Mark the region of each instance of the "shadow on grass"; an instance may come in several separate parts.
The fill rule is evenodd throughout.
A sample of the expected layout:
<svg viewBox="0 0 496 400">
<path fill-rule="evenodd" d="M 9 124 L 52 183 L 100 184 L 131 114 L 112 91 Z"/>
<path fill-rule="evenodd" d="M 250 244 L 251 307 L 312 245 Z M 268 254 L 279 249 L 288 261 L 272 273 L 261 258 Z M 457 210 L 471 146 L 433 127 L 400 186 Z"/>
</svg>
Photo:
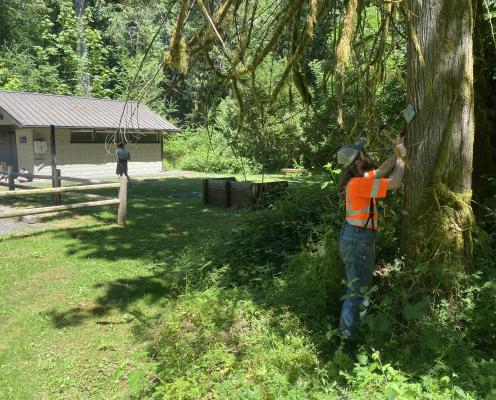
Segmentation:
<svg viewBox="0 0 496 400">
<path fill-rule="evenodd" d="M 120 279 L 109 283 L 93 285 L 95 289 L 105 287 L 105 295 L 95 299 L 95 305 L 90 307 L 79 306 L 60 312 L 54 311 L 50 311 L 46 313 L 51 319 L 54 326 L 59 329 L 71 326 L 76 326 L 81 324 L 88 320 L 100 319 L 108 316 L 115 309 L 121 312 L 128 312 L 135 313 L 130 308 L 135 301 L 146 298 L 148 302 L 153 303 L 157 302 L 165 297 L 169 297 L 172 293 L 165 281 L 155 276 L 146 276 L 130 279 Z M 98 320 L 94 322 L 99 325 L 107 325 L 128 323 L 128 320 L 122 321 L 111 320 L 113 321 Z"/>
<path fill-rule="evenodd" d="M 200 197 L 189 197 L 188 194 L 201 191 L 202 183 L 200 179 L 168 179 L 163 180 L 151 179 L 135 182 L 129 192 L 127 227 L 119 227 L 115 225 L 115 209 L 108 209 L 96 213 L 92 210 L 87 210 L 77 215 L 90 215 L 102 224 L 57 230 L 50 232 L 54 240 L 60 240 L 71 244 L 65 250 L 67 256 L 73 259 L 99 259 L 112 262 L 119 268 L 119 262 L 138 262 L 148 268 L 149 273 L 131 278 L 124 278 L 96 284 L 95 289 L 104 289 L 104 294 L 94 300 L 92 307 L 76 307 L 63 311 L 51 311 L 47 313 L 51 318 L 56 328 L 78 325 L 89 319 L 102 318 L 113 310 L 129 312 L 135 302 L 144 299 L 149 303 L 155 303 L 161 300 L 177 296 L 182 290 L 181 284 L 177 284 L 183 277 L 183 271 L 179 270 L 171 271 L 171 262 L 178 257 L 186 246 L 200 245 L 206 240 L 232 228 L 244 211 L 205 207 Z M 23 237 L 34 237 L 44 232 L 34 232 Z M 174 197 L 184 195 L 184 198 Z"/>
<path fill-rule="evenodd" d="M 91 215 L 102 224 L 52 231 L 53 240 L 70 243 L 65 252 L 75 263 L 79 259 L 97 259 L 114 262 L 118 269 L 119 264 L 136 261 L 146 266 L 144 273 L 132 278 L 125 277 L 111 281 L 102 281 L 93 288 L 104 293 L 93 300 L 91 306 L 79 306 L 60 311 L 48 312 L 56 328 L 79 325 L 86 321 L 107 316 L 114 310 L 124 313 L 133 312 L 134 304 L 142 300 L 151 304 L 166 299 L 172 299 L 183 293 L 188 279 L 191 285 L 200 285 L 205 276 L 225 266 L 220 278 L 220 284 L 227 287 L 242 286 L 248 289 L 242 292 L 264 308 L 289 309 L 312 331 L 335 322 L 337 310 L 336 304 L 322 304 L 322 295 L 316 295 L 313 285 L 318 283 L 320 277 L 317 270 L 305 271 L 306 275 L 300 273 L 283 287 L 275 288 L 277 275 L 269 265 L 283 264 L 288 251 L 295 253 L 300 250 L 298 225 L 286 225 L 267 219 L 258 239 L 259 246 L 250 250 L 243 240 L 243 233 L 230 234 L 231 230 L 241 221 L 254 215 L 252 211 L 241 211 L 203 206 L 201 198 L 175 198 L 174 195 L 201 191 L 201 179 L 147 179 L 134 183 L 129 192 L 128 221 L 126 228 L 115 226 L 115 209 L 108 208 L 95 214 L 95 209 L 84 210 L 81 215 Z M 300 218 L 306 219 L 306 211 L 310 222 L 321 211 L 312 209 L 313 203 L 308 202 L 307 193 L 303 192 L 301 197 L 296 199 L 296 205 L 288 204 Z M 309 185 L 319 185 L 310 179 L 299 181 L 298 186 L 305 188 Z M 247 242 L 252 241 L 251 233 L 247 233 Z M 245 260 L 244 253 L 249 253 L 250 260 Z M 340 292 L 334 296 L 339 303 Z M 325 348 L 325 343 L 318 342 L 320 347 Z M 307 223 L 306 229 L 312 229 L 311 224 Z"/>
<path fill-rule="evenodd" d="M 129 224 L 125 229 L 111 225 L 95 226 L 88 229 L 70 229 L 54 233 L 56 238 L 70 239 L 72 246 L 65 251 L 72 258 L 86 258 L 116 261 L 116 266 L 127 260 L 141 259 L 149 265 L 149 273 L 130 278 L 124 278 L 97 283 L 94 289 L 104 289 L 103 295 L 94 299 L 92 307 L 80 306 L 61 311 L 48 311 L 54 327 L 59 328 L 78 325 L 90 320 L 98 319 L 95 324 L 114 324 L 131 322 L 120 314 L 115 321 L 113 311 L 132 315 L 140 327 L 152 323 L 153 317 L 145 316 L 134 305 L 141 300 L 151 304 L 173 299 L 184 293 L 188 283 L 199 290 L 209 284 L 207 276 L 217 274 L 217 283 L 224 287 L 242 286 L 238 300 L 242 301 L 248 298 L 264 309 L 272 309 L 276 315 L 287 311 L 296 316 L 308 332 L 322 362 L 327 362 L 333 358 L 331 339 L 326 338 L 326 329 L 335 329 L 339 313 L 340 299 L 342 292 L 338 281 L 335 286 L 337 293 L 324 294 L 315 290 L 320 281 L 327 279 L 340 279 L 335 276 L 323 276 L 318 266 L 311 270 L 298 269 L 298 265 L 308 265 L 311 259 L 297 259 L 294 268 L 294 276 L 281 280 L 281 275 L 270 270 L 264 262 L 243 265 L 243 259 L 236 259 L 238 252 L 226 255 L 226 249 L 234 249 L 226 244 L 233 236 L 228 232 L 246 217 L 247 213 L 203 207 L 199 198 L 170 198 L 171 193 L 199 191 L 200 180 L 152 180 L 136 184 L 130 193 Z M 261 238 L 266 242 L 262 256 L 270 258 L 278 252 L 277 241 L 279 227 L 274 226 L 274 236 Z M 436 361 L 435 355 L 424 354 L 420 357 L 426 369 L 432 368 Z M 380 349 L 384 341 L 370 332 L 366 343 Z M 95 216 L 102 222 L 113 223 L 114 215 L 106 211 Z M 446 365 L 456 371 L 458 359 L 445 359 Z M 402 368 L 416 375 L 419 371 L 410 365 L 402 364 Z M 483 370 L 475 364 L 469 375 L 474 376 Z M 394 345 L 395 353 L 385 355 L 400 364 Z M 249 250 L 240 243 L 239 255 Z M 212 239 L 208 245 L 203 244 L 206 239 Z"/>
<path fill-rule="evenodd" d="M 134 184 L 131 190 L 128 214 L 128 224 L 124 229 L 112 225 L 96 226 L 86 229 L 70 229 L 54 233 L 55 238 L 70 239 L 71 247 L 66 250 L 67 255 L 73 258 L 101 259 L 119 262 L 140 259 L 149 265 L 149 274 L 95 284 L 95 289 L 104 289 L 104 294 L 94 300 L 92 308 L 76 307 L 61 311 L 50 311 L 48 314 L 56 328 L 76 326 L 89 320 L 109 316 L 113 310 L 128 313 L 138 312 L 133 306 L 136 302 L 144 300 L 150 304 L 175 298 L 184 292 L 186 285 L 200 286 L 207 275 L 225 267 L 220 274 L 220 284 L 226 287 L 241 286 L 245 288 L 243 294 L 264 308 L 273 308 L 278 312 L 285 309 L 296 315 L 309 330 L 319 330 L 315 337 L 322 337 L 322 329 L 334 324 L 339 306 L 322 304 L 321 295 L 317 296 L 312 285 L 319 280 L 318 271 L 312 271 L 306 276 L 300 276 L 283 287 L 276 288 L 277 277 L 265 270 L 268 262 L 277 263 L 278 258 L 284 258 L 288 243 L 281 238 L 281 229 L 293 229 L 286 226 L 271 226 L 271 220 L 267 221 L 266 231 L 271 233 L 263 237 L 259 265 L 243 266 L 243 259 L 231 262 L 246 250 L 241 243 L 236 245 L 225 243 L 232 238 L 231 230 L 252 212 L 218 208 L 204 207 L 200 198 L 189 198 L 177 199 L 170 195 L 178 193 L 189 193 L 201 190 L 201 179 L 170 179 L 164 180 L 150 179 Z M 94 216 L 102 222 L 113 224 L 115 215 L 107 211 Z M 326 340 L 316 339 L 315 343 L 322 353 L 326 358 Z M 299 244 L 291 251 L 296 252 L 300 249 Z M 340 293 L 334 296 L 339 303 Z M 297 242 L 296 238 L 290 236 L 289 240 Z M 296 209 L 297 214 L 304 211 Z"/>
</svg>

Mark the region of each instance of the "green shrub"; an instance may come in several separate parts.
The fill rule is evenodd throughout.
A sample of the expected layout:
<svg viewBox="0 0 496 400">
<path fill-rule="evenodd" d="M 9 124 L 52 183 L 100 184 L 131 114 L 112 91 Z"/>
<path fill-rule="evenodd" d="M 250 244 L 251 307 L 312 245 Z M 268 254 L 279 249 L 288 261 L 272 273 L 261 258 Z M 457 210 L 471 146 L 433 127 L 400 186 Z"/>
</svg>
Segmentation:
<svg viewBox="0 0 496 400">
<path fill-rule="evenodd" d="M 209 131 L 206 129 L 199 128 L 197 129 L 190 129 L 173 135 L 164 142 L 164 150 L 165 168 L 185 170 L 192 170 L 200 172 L 225 173 L 231 174 L 246 173 L 258 173 L 261 169 L 260 165 L 246 158 L 234 153 L 226 140 L 217 131 Z"/>
<path fill-rule="evenodd" d="M 420 376 L 416 377 L 417 382 L 403 372 L 395 368 L 390 364 L 382 362 L 380 352 L 374 351 L 370 355 L 360 354 L 358 358 L 359 363 L 355 364 L 355 367 L 351 373 L 343 371 L 341 373 L 345 378 L 349 386 L 345 391 L 347 399 L 355 399 L 379 400 L 388 399 L 415 400 L 426 399 L 432 400 L 459 399 L 476 399 L 470 393 L 466 393 L 462 388 L 453 383 L 451 378 L 447 375 L 437 376 L 429 375 L 434 371 L 424 371 Z"/>
<path fill-rule="evenodd" d="M 482 271 L 457 276 L 448 294 L 435 287 L 421 287 L 416 283 L 429 281 L 422 275 L 447 266 L 433 266 L 420 260 L 414 266 L 407 266 L 397 257 L 400 199 L 386 202 L 388 215 L 378 241 L 382 275 L 374 278 L 375 287 L 369 293 L 371 308 L 362 327 L 358 359 L 351 359 L 337 349 L 337 324 L 341 307 L 343 269 L 337 247 L 343 216 L 342 201 L 333 184 L 322 190 L 319 183 L 308 183 L 292 188 L 268 209 L 243 213 L 244 220 L 226 236 L 212 237 L 209 241 L 183 249 L 169 268 L 165 278 L 178 299 L 172 300 L 174 312 L 164 317 L 155 350 L 158 363 L 154 388 L 148 398 L 179 399 L 212 398 L 247 399 L 457 399 L 494 398 L 496 394 L 495 357 L 496 278 L 493 266 L 494 254 L 480 240 L 476 245 L 476 265 Z"/>
<path fill-rule="evenodd" d="M 371 295 L 371 309 L 362 330 L 363 340 L 367 348 L 381 348 L 384 357 L 392 362 L 403 372 L 420 377 L 421 371 L 432 370 L 434 375 L 433 381 L 447 375 L 454 384 L 483 398 L 490 398 L 495 394 L 496 380 L 494 373 L 496 353 L 495 340 L 496 323 L 494 321 L 496 314 L 496 270 L 485 261 L 485 257 L 479 255 L 476 259 L 479 271 L 472 273 L 460 272 L 449 281 L 450 290 L 446 290 L 446 283 L 435 285 L 435 270 L 449 268 L 445 265 L 433 265 L 420 260 L 414 265 L 407 266 L 400 260 L 393 261 L 384 268 L 387 272 L 378 283 L 377 292 Z M 432 282 L 432 285 L 419 285 L 419 282 Z M 478 247 L 478 253 L 484 252 Z"/>
<path fill-rule="evenodd" d="M 196 399 L 207 398 L 230 399 L 308 399 L 338 398 L 325 396 L 331 394 L 332 387 L 324 388 L 325 380 L 319 378 L 319 362 L 315 350 L 295 318 L 288 313 L 275 314 L 258 306 L 240 289 L 222 290 L 215 287 L 207 290 L 184 296 L 175 302 L 172 313 L 164 317 L 160 337 L 155 348 L 156 356 L 161 363 L 157 371 L 155 388 L 147 399 Z"/>
<path fill-rule="evenodd" d="M 328 400 L 339 399 L 376 400 L 389 399 L 414 400 L 474 399 L 475 397 L 456 383 L 457 377 L 442 370 L 430 369 L 422 370 L 414 377 L 385 362 L 377 351 L 367 352 L 361 351 L 355 362 L 339 352 L 330 362 L 322 361 L 318 352 L 312 342 L 310 332 L 304 328 L 292 312 L 271 310 L 256 303 L 248 292 L 242 289 L 225 289 L 213 287 L 203 291 L 190 292 L 173 301 L 170 313 L 163 318 L 160 335 L 153 349 L 157 360 L 151 388 L 143 397 L 147 399 L 199 399 L 203 398 L 234 399 L 324 399 Z"/>
<path fill-rule="evenodd" d="M 341 227 L 341 214 L 339 210 L 339 198 L 335 190 L 330 187 L 322 190 L 319 183 L 309 183 L 300 185 L 289 190 L 269 208 L 247 214 L 244 222 L 234 229 L 228 239 L 223 245 L 223 254 L 226 261 L 232 265 L 240 275 L 247 279 L 252 275 L 260 276 L 263 270 L 273 275 L 282 271 L 288 260 L 288 256 L 309 248 L 315 248 L 324 235 L 331 229 L 335 232 Z"/>
</svg>

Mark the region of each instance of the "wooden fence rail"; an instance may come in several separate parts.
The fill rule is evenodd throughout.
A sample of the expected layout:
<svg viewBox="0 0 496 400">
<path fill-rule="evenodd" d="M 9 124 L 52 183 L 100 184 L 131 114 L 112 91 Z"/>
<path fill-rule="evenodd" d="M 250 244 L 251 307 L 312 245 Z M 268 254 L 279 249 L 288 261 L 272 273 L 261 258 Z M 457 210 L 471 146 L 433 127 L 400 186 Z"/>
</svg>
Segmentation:
<svg viewBox="0 0 496 400">
<path fill-rule="evenodd" d="M 126 177 L 121 177 L 120 182 L 116 183 L 108 183 L 62 187 L 58 187 L 34 189 L 7 191 L 0 191 L 0 197 L 26 196 L 45 194 L 51 194 L 58 195 L 61 193 L 67 193 L 97 200 L 81 203 L 32 208 L 27 208 L 20 210 L 16 210 L 0 213 L 0 219 L 17 217 L 49 213 L 56 213 L 79 208 L 119 204 L 118 213 L 118 225 L 125 225 L 127 210 L 127 188 L 128 182 Z M 78 193 L 81 192 L 103 189 L 110 189 L 113 188 L 119 188 L 118 198 L 111 198 L 94 194 Z"/>
<path fill-rule="evenodd" d="M 25 190 L 5 191 L 0 192 L 0 197 L 9 197 L 27 195 L 49 194 L 54 193 L 74 192 L 85 191 L 91 191 L 101 189 L 119 188 L 121 184 L 119 183 L 107 183 L 105 184 L 85 185 L 75 186 L 71 186 L 51 188 L 29 189 Z"/>
<path fill-rule="evenodd" d="M 51 180 L 53 179 L 52 175 L 45 175 L 25 173 L 13 172 L 10 167 L 8 171 L 0 170 L 0 175 L 12 176 L 14 178 L 19 177 L 23 177 L 36 179 L 47 180 Z M 60 176 L 60 180 L 64 181 L 82 183 L 102 183 L 104 182 L 96 180 L 90 179 L 64 176 Z"/>
<path fill-rule="evenodd" d="M 112 199 L 108 200 L 103 200 L 91 202 L 77 203 L 64 205 L 43 207 L 35 208 L 28 208 L 21 210 L 5 212 L 0 214 L 0 219 L 18 217 L 30 215 L 34 215 L 48 213 L 60 212 L 74 209 L 81 208 L 96 206 L 102 206 L 116 204 L 120 203 L 119 199 Z"/>
</svg>

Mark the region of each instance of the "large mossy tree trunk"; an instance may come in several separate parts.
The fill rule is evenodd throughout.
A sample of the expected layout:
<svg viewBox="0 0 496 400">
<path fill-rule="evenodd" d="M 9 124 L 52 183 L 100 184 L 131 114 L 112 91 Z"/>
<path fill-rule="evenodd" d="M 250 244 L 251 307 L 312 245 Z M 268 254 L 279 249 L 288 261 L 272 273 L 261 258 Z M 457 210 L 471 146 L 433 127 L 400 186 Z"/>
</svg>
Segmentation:
<svg viewBox="0 0 496 400">
<path fill-rule="evenodd" d="M 409 27 L 408 63 L 408 101 L 415 107 L 416 115 L 408 128 L 407 139 L 408 163 L 405 181 L 405 216 L 402 229 L 402 249 L 408 260 L 423 260 L 448 265 L 453 272 L 472 262 L 472 237 L 473 213 L 471 207 L 471 199 L 474 129 L 473 52 L 473 11 L 471 1 L 463 0 L 409 0 L 405 15 Z"/>
</svg>

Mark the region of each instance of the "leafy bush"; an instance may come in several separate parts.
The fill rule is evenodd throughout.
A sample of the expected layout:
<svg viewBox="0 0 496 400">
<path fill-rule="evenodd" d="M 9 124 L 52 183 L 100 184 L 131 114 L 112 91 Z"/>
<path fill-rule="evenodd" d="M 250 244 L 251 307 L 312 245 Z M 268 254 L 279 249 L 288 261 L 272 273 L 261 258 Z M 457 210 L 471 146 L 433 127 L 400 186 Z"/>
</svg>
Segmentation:
<svg viewBox="0 0 496 400">
<path fill-rule="evenodd" d="M 379 351 L 361 352 L 355 364 L 347 356 L 338 353 L 330 362 L 322 361 L 316 348 L 312 343 L 310 332 L 304 328 L 291 312 L 272 311 L 256 303 L 248 292 L 242 289 L 225 289 L 212 287 L 204 291 L 191 292 L 174 301 L 173 311 L 163 318 L 160 335 L 154 347 L 156 361 L 151 388 L 143 397 L 147 399 L 189 399 L 210 398 L 249 399 L 403 399 L 428 399 L 432 400 L 457 399 L 475 399 L 474 395 L 464 390 L 457 382 L 457 376 L 442 370 L 430 369 L 418 370 L 419 374 L 414 378 L 383 360 Z"/>
<path fill-rule="evenodd" d="M 229 239 L 223 244 L 225 261 L 234 265 L 249 268 L 249 270 L 236 269 L 241 273 L 259 275 L 261 271 L 252 266 L 267 266 L 271 274 L 280 272 L 286 263 L 289 255 L 294 254 L 307 248 L 315 248 L 325 233 L 332 227 L 336 230 L 341 226 L 338 193 L 330 188 L 322 190 L 319 183 L 308 183 L 290 189 L 278 200 L 271 207 L 247 214 L 244 222 L 234 229 Z"/>
<path fill-rule="evenodd" d="M 368 294 L 371 304 L 368 315 L 362 327 L 357 359 L 351 359 L 337 348 L 337 325 L 341 303 L 343 270 L 337 248 L 337 240 L 343 217 L 339 195 L 332 183 L 323 190 L 318 182 L 300 185 L 290 190 L 269 208 L 244 214 L 244 221 L 227 236 L 215 237 L 199 245 L 183 249 L 169 270 L 166 281 L 178 296 L 173 302 L 174 312 L 164 317 L 154 351 L 158 365 L 153 390 L 147 395 L 151 398 L 315 399 L 460 399 L 493 398 L 496 394 L 494 330 L 496 310 L 495 272 L 492 266 L 493 254 L 478 247 L 476 262 L 481 271 L 456 277 L 450 295 L 431 287 L 419 288 L 416 282 L 427 282 L 422 275 L 432 273 L 433 266 L 419 260 L 416 265 L 407 266 L 395 255 L 398 244 L 399 199 L 387 202 L 388 216 L 378 244 L 386 244 L 379 252 L 381 256 L 380 275 L 374 278 L 376 285 Z"/>
<path fill-rule="evenodd" d="M 192 170 L 202 172 L 225 173 L 233 174 L 242 173 L 257 173 L 262 169 L 258 164 L 244 157 L 241 157 L 234 153 L 226 140 L 217 132 L 199 128 L 197 129 L 185 130 L 172 136 L 164 142 L 164 149 L 165 167 L 171 169 Z"/>
<path fill-rule="evenodd" d="M 476 399 L 470 393 L 466 393 L 461 387 L 454 384 L 449 376 L 445 375 L 437 377 L 425 373 L 418 377 L 418 382 L 413 381 L 408 375 L 389 364 L 382 361 L 380 353 L 374 350 L 370 356 L 363 354 L 358 355 L 358 362 L 351 373 L 342 371 L 341 373 L 345 378 L 349 386 L 346 392 L 346 398 L 351 399 L 363 399 L 372 400 L 393 399 L 410 400 L 425 399 L 434 400 L 457 399 Z"/>
<path fill-rule="evenodd" d="M 444 265 L 432 265 L 420 259 L 415 265 L 406 265 L 400 260 L 393 260 L 383 268 L 383 275 L 377 287 L 377 293 L 371 293 L 371 309 L 363 327 L 363 340 L 368 348 L 381 348 L 385 358 L 395 362 L 403 371 L 418 376 L 423 369 L 436 371 L 437 379 L 447 379 L 465 390 L 477 394 L 482 397 L 492 398 L 490 393 L 494 394 L 496 379 L 492 371 L 496 366 L 495 335 L 496 325 L 493 321 L 496 314 L 496 275 L 492 266 L 487 262 L 486 257 L 494 257 L 481 250 L 478 245 L 477 267 L 481 269 L 473 273 L 459 272 L 451 278 L 449 283 L 450 289 L 446 290 L 446 284 L 434 284 L 436 274 L 448 267 Z M 419 285 L 419 282 L 432 282 L 432 285 Z"/>
</svg>

